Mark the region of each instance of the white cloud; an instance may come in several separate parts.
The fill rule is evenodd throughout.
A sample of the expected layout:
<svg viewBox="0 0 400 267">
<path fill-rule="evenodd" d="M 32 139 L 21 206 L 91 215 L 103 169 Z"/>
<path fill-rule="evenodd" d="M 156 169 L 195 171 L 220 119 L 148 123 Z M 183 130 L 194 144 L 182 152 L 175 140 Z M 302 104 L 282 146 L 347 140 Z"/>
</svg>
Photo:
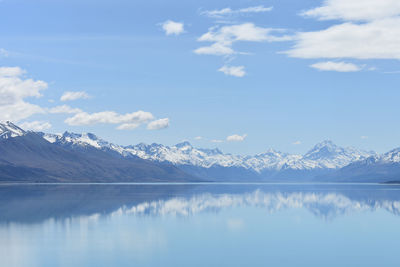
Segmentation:
<svg viewBox="0 0 400 267">
<path fill-rule="evenodd" d="M 303 143 L 300 141 L 296 141 L 291 144 L 295 145 L 300 145 Z"/>
<path fill-rule="evenodd" d="M 20 124 L 20 127 L 25 130 L 40 131 L 46 130 L 52 127 L 52 126 L 49 122 L 37 121 L 32 121 L 30 122 L 24 122 Z"/>
<path fill-rule="evenodd" d="M 247 42 L 260 42 L 265 41 L 269 42 L 284 41 L 289 40 L 292 38 L 286 35 L 280 36 L 272 35 L 272 33 L 278 33 L 283 31 L 280 29 L 265 28 L 256 26 L 252 23 L 245 23 L 241 24 L 219 27 L 214 27 L 210 28 L 208 32 L 202 35 L 198 40 L 200 42 L 213 42 L 212 45 L 199 48 L 193 51 L 198 54 L 219 55 L 230 55 L 238 52 L 233 50 L 232 45 L 236 42 L 244 41 Z"/>
<path fill-rule="evenodd" d="M 368 139 L 368 136 L 362 136 L 359 138 L 364 139 Z"/>
<path fill-rule="evenodd" d="M 162 22 L 162 27 L 166 34 L 167 35 L 179 35 L 183 33 L 184 33 L 184 24 L 179 22 L 175 22 L 171 20 L 168 20 L 163 23 Z"/>
<path fill-rule="evenodd" d="M 221 72 L 222 72 L 226 75 L 234 76 L 237 77 L 241 77 L 245 76 L 246 73 L 244 69 L 244 66 L 226 66 L 226 65 L 217 70 Z"/>
<path fill-rule="evenodd" d="M 201 136 L 197 136 L 193 139 L 198 140 L 202 140 L 204 138 Z"/>
<path fill-rule="evenodd" d="M 334 20 L 336 19 L 348 21 L 370 21 L 400 15 L 400 1 L 396 0 L 325 0 L 322 6 L 302 12 L 301 14 L 308 17 L 313 17 L 322 20 Z"/>
<path fill-rule="evenodd" d="M 194 50 L 195 53 L 201 55 L 214 55 L 218 56 L 229 55 L 233 54 L 236 52 L 229 46 L 227 46 L 219 43 L 215 43 L 209 46 L 201 47 L 197 49 Z"/>
<path fill-rule="evenodd" d="M 343 58 L 366 59 L 400 59 L 400 1 L 396 0 L 325 0 L 322 6 L 303 12 L 302 14 L 309 17 L 313 17 L 321 20 L 336 19 L 344 21 L 319 31 L 303 32 L 298 33 L 294 38 L 295 44 L 290 50 L 285 52 L 291 57 L 304 58 Z"/>
<path fill-rule="evenodd" d="M 41 92 L 47 88 L 47 83 L 39 80 L 25 79 L 21 77 L 25 72 L 25 71 L 18 67 L 0 67 L 0 120 L 8 120 L 17 122 L 38 113 L 45 113 L 44 109 L 37 105 L 26 102 L 26 98 L 34 97 L 38 98 L 42 96 Z"/>
<path fill-rule="evenodd" d="M 359 24 L 351 23 L 345 23 L 333 26 L 321 31 L 298 33 L 296 37 L 296 43 L 292 49 L 286 52 L 290 57 L 305 58 L 345 58 L 368 59 L 400 59 L 400 26 L 400 18 L 390 18 L 366 23 Z"/>
<path fill-rule="evenodd" d="M 362 70 L 362 67 L 359 66 L 352 63 L 340 62 L 327 61 L 325 62 L 320 62 L 310 65 L 310 67 L 323 71 L 327 71 L 346 72 L 356 72 Z"/>
<path fill-rule="evenodd" d="M 222 143 L 225 141 L 217 139 L 213 139 L 211 140 L 210 141 L 210 142 L 215 143 Z"/>
<path fill-rule="evenodd" d="M 147 128 L 149 130 L 157 130 L 164 129 L 169 127 L 169 119 L 167 118 L 162 118 L 164 119 L 159 119 L 148 123 Z"/>
<path fill-rule="evenodd" d="M 201 41 L 215 42 L 227 44 L 232 44 L 233 42 L 240 41 L 258 42 L 263 41 L 277 41 L 282 40 L 287 40 L 287 36 L 279 37 L 270 35 L 270 33 L 275 32 L 279 32 L 283 31 L 279 29 L 265 28 L 256 26 L 252 23 L 244 23 L 242 24 L 234 25 L 219 27 L 213 27 L 206 33 L 201 36 L 198 40 Z"/>
<path fill-rule="evenodd" d="M 0 120 L 17 122 L 26 119 L 35 114 L 44 114 L 48 113 L 55 114 L 73 114 L 73 117 L 68 117 L 64 122 L 71 126 L 101 124 L 120 124 L 117 129 L 132 129 L 144 123 L 154 120 L 154 116 L 150 112 L 140 111 L 130 113 L 122 114 L 112 111 L 105 111 L 94 113 L 87 113 L 78 108 L 73 108 L 67 105 L 62 105 L 49 108 L 43 108 L 37 105 L 27 102 L 26 99 L 32 97 L 38 98 L 42 96 L 42 91 L 48 88 L 47 82 L 37 80 L 29 79 L 21 77 L 26 72 L 18 67 L 0 67 Z M 36 121 L 25 122 L 21 125 L 27 129 L 37 130 L 38 131 L 50 128 L 51 124 L 47 122 Z M 72 100 L 80 98 L 85 98 L 90 97 L 84 92 L 65 92 L 61 100 Z M 149 128 L 164 128 L 168 126 L 168 119 L 162 119 L 154 122 Z"/>
<path fill-rule="evenodd" d="M 229 15 L 236 15 L 254 13 L 268 12 L 272 10 L 274 8 L 272 7 L 267 7 L 260 5 L 259 6 L 255 6 L 244 8 L 234 10 L 230 8 L 225 8 L 217 10 L 208 10 L 201 13 L 203 15 L 204 15 L 215 18 L 220 18 Z"/>
<path fill-rule="evenodd" d="M 230 136 L 229 136 L 225 139 L 229 142 L 240 142 L 244 141 L 247 136 L 247 134 L 241 135 L 235 134 Z"/>
<path fill-rule="evenodd" d="M 70 91 L 66 91 L 68 92 L 64 92 L 60 99 L 62 101 L 71 101 L 79 99 L 88 99 L 90 97 L 86 92 L 82 91 L 74 91 L 76 92 Z"/>
<path fill-rule="evenodd" d="M 233 45 L 237 42 L 275 42 L 292 40 L 292 37 L 284 34 L 285 30 L 279 29 L 259 27 L 251 23 L 244 23 L 240 24 L 225 26 L 217 26 L 211 27 L 208 31 L 198 38 L 198 42 L 210 42 L 211 45 L 200 47 L 194 50 L 194 53 L 201 55 L 228 56 L 232 59 L 232 55 L 243 54 L 250 54 L 246 52 L 234 51 Z M 224 66 L 218 70 L 228 75 L 232 75 L 238 77 L 242 77 L 246 74 L 243 66 L 231 67 Z"/>
<path fill-rule="evenodd" d="M 15 103 L 6 105 L 0 105 L 0 121 L 8 121 L 17 122 L 23 119 L 29 118 L 30 117 L 35 114 L 40 114 L 45 113 L 44 109 L 37 105 L 32 104 L 21 100 Z"/>
<path fill-rule="evenodd" d="M 155 118 L 151 113 L 143 111 L 139 111 L 131 113 L 119 114 L 113 111 L 101 111 L 103 112 L 92 113 L 90 114 L 86 112 L 81 112 L 76 114 L 72 117 L 66 119 L 65 122 L 69 125 L 75 126 L 82 125 L 107 124 L 117 124 L 132 123 L 139 124 L 144 123 Z"/>
<path fill-rule="evenodd" d="M 125 123 L 120 125 L 116 128 L 119 130 L 130 130 L 135 129 L 140 126 L 140 123 Z"/>
<path fill-rule="evenodd" d="M 49 113 L 60 114 L 74 114 L 84 112 L 81 109 L 77 108 L 73 108 L 67 105 L 59 105 L 61 106 L 52 107 L 54 108 L 49 108 L 48 111 Z"/>
<path fill-rule="evenodd" d="M 273 7 L 272 6 L 268 7 L 267 7 L 260 5 L 259 6 L 255 6 L 244 8 L 238 10 L 239 13 L 256 13 L 267 12 L 272 11 Z"/>
<path fill-rule="evenodd" d="M 17 77 L 22 75 L 26 73 L 26 71 L 18 67 L 0 67 L 0 77 Z"/>
</svg>

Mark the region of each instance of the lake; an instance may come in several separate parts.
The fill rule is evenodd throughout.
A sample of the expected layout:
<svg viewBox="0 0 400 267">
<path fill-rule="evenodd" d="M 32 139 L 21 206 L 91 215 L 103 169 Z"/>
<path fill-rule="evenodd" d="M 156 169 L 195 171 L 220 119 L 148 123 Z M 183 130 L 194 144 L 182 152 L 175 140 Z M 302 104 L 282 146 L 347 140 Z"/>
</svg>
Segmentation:
<svg viewBox="0 0 400 267">
<path fill-rule="evenodd" d="M 400 266 L 400 185 L 350 184 L 136 184 L 0 185 L 0 265 L 5 267 L 28 266 L 225 266 Z"/>
</svg>

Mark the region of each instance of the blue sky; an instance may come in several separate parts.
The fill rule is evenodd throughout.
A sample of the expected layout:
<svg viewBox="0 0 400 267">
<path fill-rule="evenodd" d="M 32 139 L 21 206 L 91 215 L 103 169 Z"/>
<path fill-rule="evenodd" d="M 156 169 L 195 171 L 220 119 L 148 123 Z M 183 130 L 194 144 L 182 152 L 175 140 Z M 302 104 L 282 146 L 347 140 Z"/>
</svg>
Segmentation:
<svg viewBox="0 0 400 267">
<path fill-rule="evenodd" d="M 98 1 L 44 1 L 2 0 L 0 4 L 0 94 L 0 120 L 11 120 L 28 128 L 50 132 L 93 132 L 105 139 L 119 144 L 160 143 L 172 145 L 186 139 L 198 147 L 219 147 L 225 152 L 249 154 L 260 153 L 271 147 L 286 152 L 303 153 L 317 142 L 327 139 L 344 146 L 353 146 L 383 152 L 400 145 L 399 138 L 400 60 L 400 4 L 393 0 L 315 1 L 173 1 Z"/>
</svg>

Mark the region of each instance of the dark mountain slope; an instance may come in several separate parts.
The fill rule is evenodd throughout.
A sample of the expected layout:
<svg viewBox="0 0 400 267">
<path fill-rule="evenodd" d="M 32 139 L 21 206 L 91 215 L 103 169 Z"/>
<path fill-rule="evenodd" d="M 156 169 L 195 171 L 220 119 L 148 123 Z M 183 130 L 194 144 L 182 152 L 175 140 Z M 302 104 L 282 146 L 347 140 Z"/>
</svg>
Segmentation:
<svg viewBox="0 0 400 267">
<path fill-rule="evenodd" d="M 66 149 L 48 142 L 39 135 L 35 133 L 28 133 L 24 135 L 0 141 L 0 181 L 27 182 L 157 182 L 161 181 L 176 182 L 196 181 L 200 180 L 185 173 L 172 165 L 167 164 L 156 163 L 137 158 L 126 158 L 116 157 L 108 153 L 99 150 L 89 149 L 86 151 L 75 151 Z"/>
</svg>

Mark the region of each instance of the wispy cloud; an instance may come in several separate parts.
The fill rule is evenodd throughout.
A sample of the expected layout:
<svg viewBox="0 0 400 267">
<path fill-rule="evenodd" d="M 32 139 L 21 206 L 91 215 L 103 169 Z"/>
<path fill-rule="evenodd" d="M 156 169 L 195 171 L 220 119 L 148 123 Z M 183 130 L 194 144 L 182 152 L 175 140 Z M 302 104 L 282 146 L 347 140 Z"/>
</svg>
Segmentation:
<svg viewBox="0 0 400 267">
<path fill-rule="evenodd" d="M 244 69 L 244 66 L 229 66 L 225 65 L 219 69 L 217 70 L 221 72 L 222 72 L 226 75 L 238 77 L 242 77 L 246 75 L 246 73 Z"/>
<path fill-rule="evenodd" d="M 198 38 L 198 42 L 208 42 L 212 44 L 199 47 L 193 51 L 199 55 L 206 55 L 223 56 L 226 65 L 219 69 L 219 71 L 225 73 L 223 74 L 239 77 L 243 77 L 246 73 L 244 70 L 244 66 L 231 66 L 233 67 L 226 66 L 227 59 L 233 60 L 233 56 L 245 54 L 247 55 L 251 53 L 240 51 L 236 51 L 233 47 L 236 42 L 275 42 L 291 40 L 291 36 L 285 34 L 285 30 L 279 29 L 259 27 L 252 23 L 244 23 L 240 24 L 225 26 L 216 26 L 209 28 L 209 30 Z"/>
<path fill-rule="evenodd" d="M 199 55 L 211 55 L 220 56 L 231 55 L 235 53 L 235 51 L 229 46 L 219 43 L 214 43 L 213 45 L 201 47 L 194 50 L 195 53 Z"/>
<path fill-rule="evenodd" d="M 50 108 L 47 109 L 49 113 L 58 114 L 74 114 L 84 112 L 81 109 L 77 108 L 73 108 L 67 105 L 62 105 L 58 106 Z"/>
<path fill-rule="evenodd" d="M 272 10 L 273 8 L 272 6 L 268 7 L 262 6 L 264 5 L 260 5 L 258 6 L 253 6 L 244 8 L 236 9 L 232 9 L 229 7 L 221 9 L 212 10 L 208 10 L 201 12 L 201 14 L 209 17 L 216 18 L 221 18 L 225 16 L 237 15 L 253 13 L 259 13 L 268 12 Z"/>
<path fill-rule="evenodd" d="M 296 141 L 291 144 L 295 145 L 300 145 L 303 143 L 300 141 Z"/>
<path fill-rule="evenodd" d="M 79 99 L 88 99 L 90 97 L 86 92 L 82 91 L 66 91 L 68 92 L 64 92 L 60 99 L 62 101 L 71 101 Z"/>
<path fill-rule="evenodd" d="M 131 130 L 135 129 L 140 126 L 140 123 L 124 123 L 120 125 L 116 128 L 119 130 Z"/>
<path fill-rule="evenodd" d="M 291 39 L 291 37 L 287 35 L 274 35 L 285 31 L 281 29 L 265 28 L 256 26 L 252 23 L 244 23 L 242 24 L 232 25 L 220 27 L 218 26 L 210 28 L 209 31 L 198 38 L 198 42 L 212 42 L 212 45 L 198 48 L 193 51 L 197 54 L 220 55 L 229 55 L 237 53 L 232 47 L 235 42 L 271 42 L 286 41 Z"/>
<path fill-rule="evenodd" d="M 103 124 L 123 124 L 128 123 L 141 124 L 149 121 L 155 118 L 150 112 L 138 111 L 130 113 L 123 114 L 119 114 L 113 111 L 101 111 L 103 112 L 92 113 L 82 112 L 78 113 L 73 116 L 66 119 L 65 123 L 72 126 L 86 125 Z"/>
<path fill-rule="evenodd" d="M 320 62 L 310 65 L 310 67 L 317 69 L 321 71 L 327 71 L 346 72 L 356 72 L 362 70 L 362 66 L 359 66 L 352 63 L 340 62 L 327 61 L 325 62 Z"/>
<path fill-rule="evenodd" d="M 301 15 L 308 17 L 312 17 L 321 20 L 333 20 L 356 21 L 369 21 L 387 18 L 396 16 L 400 14 L 400 2 L 396 0 L 350 0 L 352 1 L 344 0 L 325 0 L 321 6 L 308 10 L 302 12 Z"/>
</svg>

